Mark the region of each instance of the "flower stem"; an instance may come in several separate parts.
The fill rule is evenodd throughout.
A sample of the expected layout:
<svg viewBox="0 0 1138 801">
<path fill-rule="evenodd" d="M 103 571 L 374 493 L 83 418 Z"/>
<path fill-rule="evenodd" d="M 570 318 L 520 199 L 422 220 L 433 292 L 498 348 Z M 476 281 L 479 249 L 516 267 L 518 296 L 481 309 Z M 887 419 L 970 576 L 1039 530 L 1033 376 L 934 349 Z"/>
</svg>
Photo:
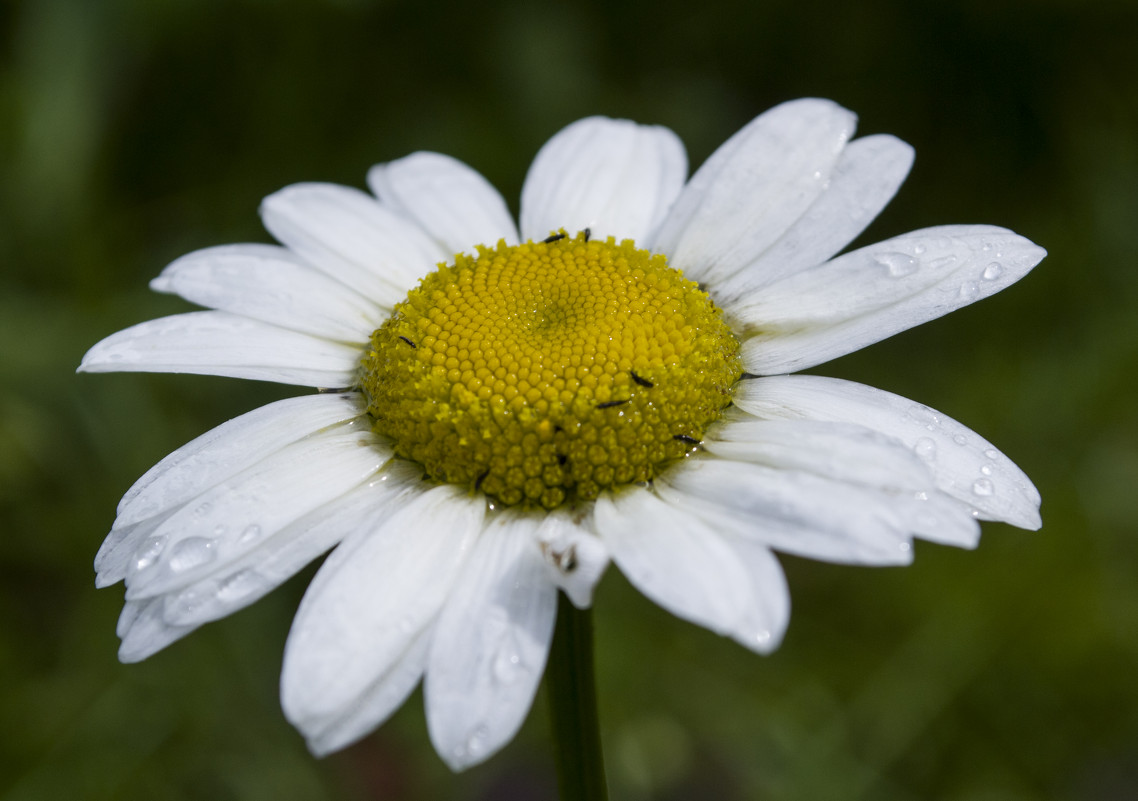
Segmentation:
<svg viewBox="0 0 1138 801">
<path fill-rule="evenodd" d="M 561 801 L 607 801 L 608 796 L 605 777 L 597 711 L 594 676 L 592 615 L 590 609 L 578 610 L 563 593 L 559 593 L 557 620 L 547 674 L 547 685 L 554 737 L 555 757 Z"/>
</svg>

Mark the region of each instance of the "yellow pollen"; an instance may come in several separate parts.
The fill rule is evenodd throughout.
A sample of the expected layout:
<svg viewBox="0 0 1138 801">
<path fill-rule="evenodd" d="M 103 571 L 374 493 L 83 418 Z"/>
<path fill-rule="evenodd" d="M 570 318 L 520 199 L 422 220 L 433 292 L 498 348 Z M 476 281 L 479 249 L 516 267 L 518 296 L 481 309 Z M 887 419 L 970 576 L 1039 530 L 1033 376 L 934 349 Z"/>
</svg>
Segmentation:
<svg viewBox="0 0 1138 801">
<path fill-rule="evenodd" d="M 467 485 L 504 505 L 523 504 L 551 508 L 596 497 L 604 489 L 648 480 L 696 448 L 706 429 L 730 403 L 732 387 L 742 374 L 738 343 L 708 295 L 667 265 L 666 257 L 636 248 L 632 241 L 590 241 L 586 232 L 541 242 L 478 248 L 476 258 L 458 254 L 453 265 L 443 265 L 424 278 L 375 333 L 361 364 L 361 381 L 376 432 L 393 440 L 397 456 L 419 462 L 436 481 Z"/>
</svg>

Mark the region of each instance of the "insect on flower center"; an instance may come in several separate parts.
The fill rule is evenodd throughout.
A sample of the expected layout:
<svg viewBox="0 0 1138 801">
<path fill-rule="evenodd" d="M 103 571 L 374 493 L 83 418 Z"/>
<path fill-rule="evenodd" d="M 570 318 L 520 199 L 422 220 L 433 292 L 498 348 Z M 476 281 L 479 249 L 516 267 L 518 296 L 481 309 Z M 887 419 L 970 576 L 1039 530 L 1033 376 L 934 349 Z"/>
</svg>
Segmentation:
<svg viewBox="0 0 1138 801">
<path fill-rule="evenodd" d="M 738 343 L 708 295 L 669 266 L 664 256 L 636 248 L 632 241 L 590 241 L 587 230 L 571 238 L 560 233 L 543 242 L 478 248 L 475 258 L 462 254 L 425 277 L 375 333 L 361 364 L 361 381 L 376 432 L 392 439 L 398 456 L 418 462 L 437 481 L 468 485 L 504 505 L 524 504 L 551 508 L 596 497 L 603 489 L 648 480 L 695 449 L 706 429 L 730 403 L 731 389 L 742 373 Z"/>
</svg>

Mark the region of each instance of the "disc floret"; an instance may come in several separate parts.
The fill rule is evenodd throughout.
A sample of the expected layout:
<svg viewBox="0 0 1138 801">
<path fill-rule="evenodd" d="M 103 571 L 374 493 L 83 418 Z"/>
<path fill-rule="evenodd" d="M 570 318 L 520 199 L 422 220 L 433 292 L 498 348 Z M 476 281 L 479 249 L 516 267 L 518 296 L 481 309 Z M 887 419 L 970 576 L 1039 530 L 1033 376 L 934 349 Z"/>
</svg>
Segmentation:
<svg viewBox="0 0 1138 801">
<path fill-rule="evenodd" d="M 397 456 L 419 462 L 436 481 L 468 485 L 504 505 L 528 504 L 550 508 L 594 498 L 604 489 L 651 479 L 671 463 L 689 454 L 731 401 L 731 389 L 742 373 L 738 343 L 708 295 L 669 266 L 664 256 L 636 248 L 632 241 L 590 240 L 587 232 L 513 246 L 479 247 L 474 258 L 462 253 L 424 278 L 373 336 L 361 364 L 361 381 L 376 432 L 393 440 Z"/>
</svg>

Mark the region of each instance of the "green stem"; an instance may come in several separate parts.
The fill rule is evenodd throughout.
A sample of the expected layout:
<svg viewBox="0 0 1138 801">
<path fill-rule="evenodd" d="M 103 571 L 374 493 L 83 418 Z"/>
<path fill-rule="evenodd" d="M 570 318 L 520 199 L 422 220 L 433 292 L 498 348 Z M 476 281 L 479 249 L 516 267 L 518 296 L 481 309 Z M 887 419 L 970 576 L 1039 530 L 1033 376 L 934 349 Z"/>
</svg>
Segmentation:
<svg viewBox="0 0 1138 801">
<path fill-rule="evenodd" d="M 593 659 L 593 638 L 591 610 L 578 610 L 563 593 L 559 593 L 557 620 L 546 677 L 553 728 L 556 766 L 561 801 L 607 801 L 608 795 L 606 786 L 596 701 Z"/>
</svg>

